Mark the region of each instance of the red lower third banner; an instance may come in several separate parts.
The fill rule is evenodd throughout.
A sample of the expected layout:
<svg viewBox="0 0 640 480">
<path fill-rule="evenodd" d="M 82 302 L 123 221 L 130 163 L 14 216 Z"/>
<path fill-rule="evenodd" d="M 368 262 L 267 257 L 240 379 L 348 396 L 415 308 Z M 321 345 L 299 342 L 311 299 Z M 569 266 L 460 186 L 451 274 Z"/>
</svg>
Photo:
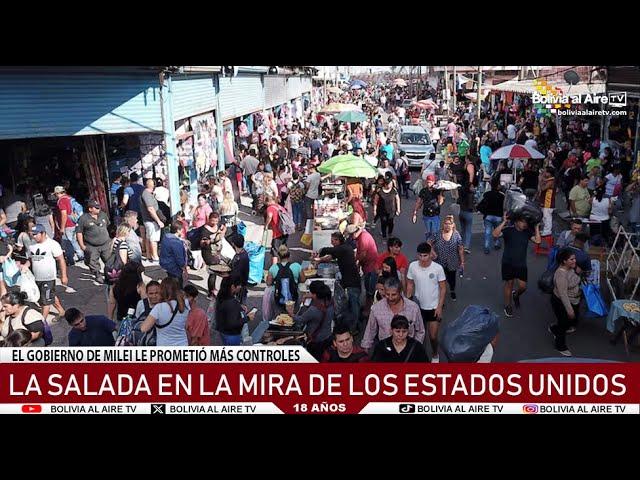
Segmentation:
<svg viewBox="0 0 640 480">
<path fill-rule="evenodd" d="M 0 413 L 155 413 L 193 413 L 546 413 L 638 413 L 640 401 L 640 364 L 397 364 L 237 363 L 145 363 L 123 362 L 101 363 L 15 363 L 3 363 L 0 373 Z"/>
</svg>

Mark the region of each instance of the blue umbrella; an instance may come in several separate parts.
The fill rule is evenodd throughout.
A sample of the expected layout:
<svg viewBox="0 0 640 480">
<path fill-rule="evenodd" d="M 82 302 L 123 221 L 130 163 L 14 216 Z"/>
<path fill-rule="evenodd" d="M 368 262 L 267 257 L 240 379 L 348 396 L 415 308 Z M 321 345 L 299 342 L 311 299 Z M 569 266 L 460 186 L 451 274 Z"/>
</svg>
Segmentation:
<svg viewBox="0 0 640 480">
<path fill-rule="evenodd" d="M 367 83 L 361 80 L 353 80 L 350 84 L 352 86 L 358 85 L 357 86 L 363 87 L 367 86 Z"/>
</svg>

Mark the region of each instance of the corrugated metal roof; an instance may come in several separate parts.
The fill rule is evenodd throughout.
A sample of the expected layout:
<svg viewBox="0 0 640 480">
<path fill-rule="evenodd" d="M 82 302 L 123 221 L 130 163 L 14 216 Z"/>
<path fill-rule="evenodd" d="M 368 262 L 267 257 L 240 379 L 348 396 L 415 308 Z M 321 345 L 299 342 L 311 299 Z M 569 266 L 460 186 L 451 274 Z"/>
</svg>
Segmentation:
<svg viewBox="0 0 640 480">
<path fill-rule="evenodd" d="M 162 131 L 162 124 L 158 77 L 155 73 L 110 75 L 94 73 L 41 73 L 37 74 L 21 73 L 12 74 L 3 72 L 0 76 L 0 133 L 0 139 L 83 135 L 113 133 L 128 133 Z"/>
</svg>

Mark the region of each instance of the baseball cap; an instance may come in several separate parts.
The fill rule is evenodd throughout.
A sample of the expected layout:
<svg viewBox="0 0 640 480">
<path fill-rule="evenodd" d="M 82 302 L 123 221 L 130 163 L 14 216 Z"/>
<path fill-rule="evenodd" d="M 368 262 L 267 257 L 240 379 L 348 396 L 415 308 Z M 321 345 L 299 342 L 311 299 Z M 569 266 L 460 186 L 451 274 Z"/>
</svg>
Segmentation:
<svg viewBox="0 0 640 480">
<path fill-rule="evenodd" d="M 426 179 L 426 181 L 430 181 L 435 182 L 435 180 L 436 180 L 434 175 L 428 175 Z"/>
<path fill-rule="evenodd" d="M 101 209 L 101 206 L 99 202 L 95 200 L 89 200 L 87 204 L 87 207 L 90 208 L 94 208 Z"/>
<path fill-rule="evenodd" d="M 54 193 L 65 193 L 65 188 L 62 186 L 56 186 L 54 189 Z"/>
<path fill-rule="evenodd" d="M 37 224 L 32 227 L 31 232 L 34 235 L 41 233 L 46 232 L 46 231 L 45 227 L 41 224 Z"/>
</svg>

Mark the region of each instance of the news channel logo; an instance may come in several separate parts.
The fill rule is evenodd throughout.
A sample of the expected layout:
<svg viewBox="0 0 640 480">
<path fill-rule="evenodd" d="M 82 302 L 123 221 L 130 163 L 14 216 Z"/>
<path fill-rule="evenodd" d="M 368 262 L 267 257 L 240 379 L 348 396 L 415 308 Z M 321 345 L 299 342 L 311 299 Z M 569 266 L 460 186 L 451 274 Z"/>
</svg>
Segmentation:
<svg viewBox="0 0 640 480">
<path fill-rule="evenodd" d="M 539 411 L 539 406 L 536 404 L 524 404 L 522 408 L 522 413 L 527 414 L 537 414 Z"/>
<path fill-rule="evenodd" d="M 416 406 L 413 404 L 400 404 L 399 407 L 399 412 L 402 413 L 415 413 L 416 411 Z"/>
</svg>

